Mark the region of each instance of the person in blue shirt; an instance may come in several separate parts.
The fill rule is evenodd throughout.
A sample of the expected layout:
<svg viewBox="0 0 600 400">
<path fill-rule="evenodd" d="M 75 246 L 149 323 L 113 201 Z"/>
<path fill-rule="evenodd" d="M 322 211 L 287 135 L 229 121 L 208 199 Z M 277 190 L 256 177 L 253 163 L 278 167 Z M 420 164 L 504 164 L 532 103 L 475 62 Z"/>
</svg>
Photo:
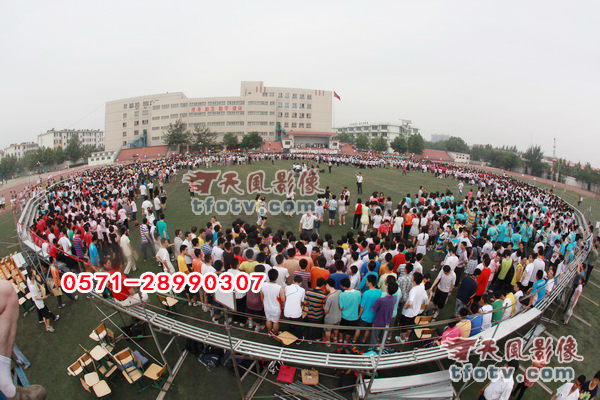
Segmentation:
<svg viewBox="0 0 600 400">
<path fill-rule="evenodd" d="M 96 233 L 95 232 L 92 236 L 92 243 L 90 244 L 89 251 L 89 258 L 91 263 L 94 268 L 98 268 L 100 265 L 99 254 L 97 248 L 97 242 L 98 238 Z"/>
<path fill-rule="evenodd" d="M 339 305 L 342 312 L 342 317 L 340 325 L 353 327 L 358 325 L 359 312 L 359 308 L 361 301 L 361 294 L 358 290 L 351 289 L 350 279 L 344 278 L 341 282 L 342 289 L 344 290 L 339 296 Z M 354 334 L 354 330 L 347 329 L 339 334 L 345 334 L 345 340 L 347 343 L 350 339 L 350 336 Z"/>
<path fill-rule="evenodd" d="M 376 301 L 381 297 L 382 293 L 380 289 L 376 287 L 377 283 L 377 277 L 373 275 L 368 275 L 366 282 L 367 290 L 363 293 L 359 310 L 359 326 L 364 327 L 371 327 L 375 315 L 375 311 L 372 308 Z M 362 343 L 368 343 L 370 334 L 370 330 L 366 330 L 363 338 Z M 358 342 L 360 336 L 361 330 L 356 330 L 354 336 L 353 341 L 354 343 Z"/>
<path fill-rule="evenodd" d="M 330 275 L 330 278 L 334 280 L 335 282 L 335 287 L 338 291 L 342 289 L 341 285 L 341 281 L 345 278 L 349 278 L 348 274 L 342 272 L 344 267 L 344 262 L 341 260 L 337 260 L 335 264 L 336 272 Z"/>
<path fill-rule="evenodd" d="M 546 293 L 546 280 L 543 279 L 544 274 L 544 270 L 538 270 L 536 276 L 536 281 L 533 286 L 530 292 L 531 296 L 529 306 L 536 305 L 542 300 Z M 535 305 L 533 303 L 535 298 Z"/>
<path fill-rule="evenodd" d="M 365 291 L 366 289 L 366 285 L 368 276 L 373 275 L 377 281 L 378 276 L 377 272 L 375 272 L 376 265 L 376 261 L 369 261 L 368 266 L 368 272 L 363 277 L 359 285 L 358 289 L 361 291 Z"/>
<path fill-rule="evenodd" d="M 513 248 L 518 248 L 519 243 L 521 242 L 522 238 L 521 234 L 517 232 L 514 232 L 511 237 L 511 241 L 513 245 Z"/>
<path fill-rule="evenodd" d="M 481 332 L 482 328 L 483 320 L 483 315 L 479 311 L 479 303 L 473 302 L 470 307 L 470 310 L 472 314 L 467 316 L 467 319 L 471 321 L 471 331 L 469 336 L 473 336 Z"/>
</svg>

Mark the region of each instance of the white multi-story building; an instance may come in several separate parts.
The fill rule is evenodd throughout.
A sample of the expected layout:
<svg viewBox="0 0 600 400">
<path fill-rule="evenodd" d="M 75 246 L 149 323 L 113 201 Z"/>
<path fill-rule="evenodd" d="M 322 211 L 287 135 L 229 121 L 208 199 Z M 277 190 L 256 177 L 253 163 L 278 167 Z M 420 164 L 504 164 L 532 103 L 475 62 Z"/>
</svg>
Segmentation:
<svg viewBox="0 0 600 400">
<path fill-rule="evenodd" d="M 2 157 L 14 156 L 18 159 L 22 159 L 27 152 L 35 151 L 38 149 L 38 145 L 34 142 L 24 142 L 19 144 L 12 144 L 4 149 L 1 153 Z"/>
<path fill-rule="evenodd" d="M 79 139 L 82 145 L 91 145 L 100 148 L 104 146 L 104 133 L 102 130 L 86 129 L 68 129 L 58 130 L 52 129 L 37 136 L 38 142 L 38 146 L 41 148 L 56 148 L 60 147 L 64 149 L 72 137 L 77 136 Z"/>
<path fill-rule="evenodd" d="M 111 101 L 106 104 L 105 125 L 105 150 L 132 147 L 164 145 L 163 136 L 166 132 L 170 123 L 182 120 L 190 130 L 200 127 L 207 127 L 218 135 L 219 141 L 225 133 L 232 133 L 240 136 L 252 132 L 257 132 L 267 140 L 275 140 L 278 130 L 296 130 L 322 132 L 332 131 L 332 92 L 323 90 L 270 87 L 266 87 L 261 81 L 241 82 L 241 92 L 239 96 L 224 97 L 190 98 L 180 92 L 151 95 Z"/>
<path fill-rule="evenodd" d="M 419 128 L 412 126 L 412 121 L 408 120 L 401 120 L 398 122 L 386 122 L 376 123 L 362 122 L 354 123 L 334 128 L 335 132 L 340 133 L 344 132 L 353 135 L 354 139 L 358 135 L 362 133 L 366 134 L 371 139 L 382 137 L 388 141 L 388 146 L 397 136 L 402 136 L 407 139 L 411 135 L 419 133 Z"/>
</svg>

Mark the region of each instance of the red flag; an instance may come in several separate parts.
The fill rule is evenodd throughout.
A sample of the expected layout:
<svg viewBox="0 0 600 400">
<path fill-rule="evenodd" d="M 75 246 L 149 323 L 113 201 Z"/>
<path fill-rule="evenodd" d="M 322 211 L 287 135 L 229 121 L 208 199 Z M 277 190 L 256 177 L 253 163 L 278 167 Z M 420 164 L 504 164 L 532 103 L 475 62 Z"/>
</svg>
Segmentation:
<svg viewBox="0 0 600 400">
<path fill-rule="evenodd" d="M 336 98 L 341 101 L 341 99 L 339 95 L 334 91 L 334 94 L 333 94 L 335 98 Z"/>
</svg>

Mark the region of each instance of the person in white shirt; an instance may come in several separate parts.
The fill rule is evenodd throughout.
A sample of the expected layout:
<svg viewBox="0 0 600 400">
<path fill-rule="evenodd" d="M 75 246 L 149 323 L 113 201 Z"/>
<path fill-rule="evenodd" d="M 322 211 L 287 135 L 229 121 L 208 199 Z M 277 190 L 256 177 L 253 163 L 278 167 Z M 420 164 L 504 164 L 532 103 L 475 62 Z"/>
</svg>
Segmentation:
<svg viewBox="0 0 600 400">
<path fill-rule="evenodd" d="M 444 308 L 448 297 L 452 292 L 455 286 L 456 280 L 456 275 L 447 264 L 445 265 L 439 273 L 432 286 L 431 291 L 433 299 L 433 304 L 435 309 L 434 318 L 436 318 L 440 310 Z"/>
<path fill-rule="evenodd" d="M 580 391 L 581 386 L 585 383 L 586 379 L 585 375 L 580 375 L 574 383 L 568 383 L 570 382 L 564 384 L 558 388 L 556 394 L 550 400 L 575 400 L 579 399 Z"/>
<path fill-rule="evenodd" d="M 304 302 L 306 290 L 302 286 L 302 277 L 297 274 L 294 278 L 292 285 L 285 287 L 285 294 L 284 317 L 295 322 L 302 322 L 302 306 Z M 290 324 L 287 330 L 298 338 L 297 345 L 301 344 L 304 338 L 302 325 Z"/>
<path fill-rule="evenodd" d="M 517 360 L 512 360 L 504 365 L 504 368 L 510 368 L 511 373 L 509 377 L 504 377 L 502 372 L 498 372 L 498 376 L 492 378 L 486 387 L 480 390 L 480 395 L 479 400 L 509 400 L 514 384 L 513 376 L 515 371 L 519 369 L 519 364 Z"/>
<path fill-rule="evenodd" d="M 278 276 L 277 270 L 271 269 L 268 273 L 269 282 L 265 282 L 262 286 L 260 296 L 263 303 L 265 314 L 267 320 L 266 325 L 268 334 L 276 336 L 279 332 L 279 322 L 281 314 L 281 307 L 279 301 L 284 302 L 286 298 L 285 296 L 284 289 L 276 283 Z"/>
<path fill-rule="evenodd" d="M 301 218 L 299 224 L 299 233 L 303 233 L 312 234 L 314 227 L 314 222 L 318 220 L 318 219 L 314 214 L 313 215 L 311 210 L 308 210 Z"/>
<path fill-rule="evenodd" d="M 174 274 L 175 270 L 170 260 L 169 252 L 168 251 L 169 243 L 166 239 L 162 238 L 160 240 L 160 245 L 161 247 L 155 256 L 158 262 L 162 265 L 163 271 L 170 274 Z"/>
<path fill-rule="evenodd" d="M 42 318 L 47 332 L 54 332 L 55 330 L 51 325 L 51 321 L 55 321 L 59 319 L 59 315 L 54 315 L 45 304 L 44 300 L 48 298 L 48 295 L 43 295 L 41 291 L 40 287 L 36 279 L 36 273 L 32 267 L 27 267 L 27 277 L 26 281 L 28 289 L 32 297 L 31 298 L 34 304 Z"/>
<path fill-rule="evenodd" d="M 422 306 L 427 297 L 427 293 L 422 283 L 423 279 L 423 274 L 416 272 L 413 275 L 413 285 L 409 292 L 407 300 L 402 310 L 401 325 L 414 325 L 415 318 L 422 312 Z M 401 336 L 397 338 L 400 343 L 403 343 L 407 341 L 412 329 L 408 329 L 402 332 Z"/>
<path fill-rule="evenodd" d="M 137 269 L 129 237 L 129 233 L 127 228 L 123 226 L 120 231 L 121 235 L 119 242 L 126 264 L 123 272 L 126 276 L 132 271 L 130 270 L 136 271 Z"/>
<path fill-rule="evenodd" d="M 449 265 L 453 272 L 456 268 L 459 262 L 459 260 L 455 253 L 455 250 L 453 246 L 449 246 L 447 258 L 444 261 L 444 265 Z"/>
<path fill-rule="evenodd" d="M 491 300 L 488 294 L 484 294 L 482 297 L 483 304 L 480 308 L 479 312 L 482 313 L 482 325 L 481 332 L 491 327 L 492 323 L 492 313 L 494 309 L 491 304 Z"/>
</svg>

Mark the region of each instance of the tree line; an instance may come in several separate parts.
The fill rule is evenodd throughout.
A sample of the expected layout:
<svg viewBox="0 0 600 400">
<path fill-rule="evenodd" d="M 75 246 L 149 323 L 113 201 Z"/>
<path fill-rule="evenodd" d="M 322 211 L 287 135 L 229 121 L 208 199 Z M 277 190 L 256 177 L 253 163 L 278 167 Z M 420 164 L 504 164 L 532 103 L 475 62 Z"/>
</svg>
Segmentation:
<svg viewBox="0 0 600 400">
<path fill-rule="evenodd" d="M 3 157 L 0 161 L 0 177 L 8 179 L 18 174 L 26 172 L 40 172 L 50 170 L 68 160 L 72 163 L 82 159 L 86 162 L 91 153 L 104 150 L 103 148 L 90 145 L 83 145 L 77 136 L 72 136 L 64 150 L 62 147 L 52 148 L 39 148 L 34 151 L 31 151 L 24 154 L 23 158 L 19 159 L 14 156 L 9 156 Z"/>
<path fill-rule="evenodd" d="M 221 143 L 217 143 L 217 133 L 212 131 L 207 126 L 197 126 L 191 131 L 182 120 L 177 120 L 175 123 L 170 123 L 163 137 L 165 144 L 172 148 L 176 149 L 180 152 L 184 149 L 195 151 L 206 151 L 221 146 L 226 147 L 228 150 L 260 148 L 262 142 L 262 138 L 258 132 L 251 132 L 243 136 L 240 142 L 238 136 L 230 132 L 224 134 Z"/>
</svg>

